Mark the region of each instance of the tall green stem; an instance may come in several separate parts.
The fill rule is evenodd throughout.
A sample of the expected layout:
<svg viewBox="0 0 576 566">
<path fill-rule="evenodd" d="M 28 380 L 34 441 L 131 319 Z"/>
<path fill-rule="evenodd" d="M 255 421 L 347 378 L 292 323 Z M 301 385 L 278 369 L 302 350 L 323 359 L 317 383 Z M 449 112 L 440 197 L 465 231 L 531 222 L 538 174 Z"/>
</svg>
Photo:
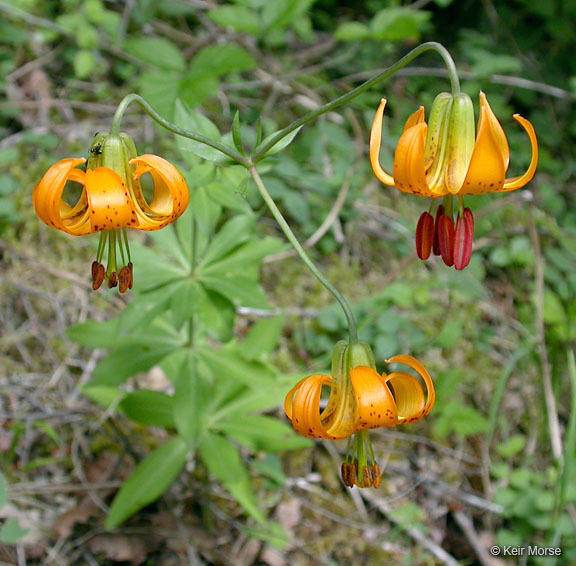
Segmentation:
<svg viewBox="0 0 576 566">
<path fill-rule="evenodd" d="M 382 72 L 351 91 L 307 114 L 280 131 L 268 141 L 259 146 L 251 156 L 254 164 L 264 157 L 267 152 L 271 148 L 283 138 L 298 128 L 327 112 L 332 111 L 353 99 L 366 90 L 378 84 L 403 68 L 422 53 L 433 50 L 441 56 L 447 68 L 451 83 L 452 95 L 460 94 L 460 85 L 454 61 L 448 51 L 440 44 L 436 42 L 428 42 L 418 46 L 394 64 Z"/>
<path fill-rule="evenodd" d="M 322 285 L 333 295 L 340 305 L 344 313 L 347 320 L 349 332 L 349 344 L 358 342 L 356 322 L 350 307 L 343 295 L 330 283 L 314 264 L 304 250 L 272 198 L 268 192 L 258 172 L 255 167 L 250 167 L 249 171 L 263 199 L 288 240 L 292 245 L 299 256 L 311 272 Z"/>
</svg>

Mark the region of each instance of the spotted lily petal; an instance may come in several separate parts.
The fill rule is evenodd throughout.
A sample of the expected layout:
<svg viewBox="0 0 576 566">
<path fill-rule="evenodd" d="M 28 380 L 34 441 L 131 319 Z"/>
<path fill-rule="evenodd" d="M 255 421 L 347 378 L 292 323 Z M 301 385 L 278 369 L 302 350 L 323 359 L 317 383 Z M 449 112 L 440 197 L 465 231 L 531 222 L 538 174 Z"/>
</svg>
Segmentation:
<svg viewBox="0 0 576 566">
<path fill-rule="evenodd" d="M 322 390 L 322 386 L 331 384 L 331 380 L 330 376 L 324 375 L 314 375 L 301 380 L 288 394 L 285 399 L 284 408 L 287 416 L 292 421 L 292 425 L 295 431 L 302 436 L 309 438 L 319 438 L 333 440 L 346 437 L 348 435 L 336 436 L 328 433 L 323 424 L 319 408 Z"/>
<path fill-rule="evenodd" d="M 85 217 L 80 224 L 77 222 L 79 214 L 82 218 L 85 208 L 85 199 L 82 207 L 81 196 L 78 204 L 71 207 L 61 199 L 67 181 L 71 180 L 84 184 L 84 172 L 74 168 L 86 162 L 84 158 L 75 159 L 64 159 L 53 165 L 36 185 L 34 189 L 32 199 L 35 210 L 40 219 L 46 224 L 72 235 L 82 235 L 90 233 L 91 228 Z"/>
<path fill-rule="evenodd" d="M 476 142 L 468 170 L 459 194 L 464 195 L 468 194 L 475 195 L 498 191 L 502 189 L 505 177 L 506 167 L 505 161 L 506 157 L 502 150 L 502 140 L 500 134 L 501 129 L 494 128 L 494 121 L 490 119 L 491 110 L 487 103 L 483 104 L 481 97 L 480 114 Z"/>
<path fill-rule="evenodd" d="M 435 389 L 430 375 L 426 369 L 419 361 L 412 357 L 407 355 L 397 355 L 385 361 L 388 363 L 397 363 L 409 366 L 418 373 L 425 385 L 427 398 L 425 403 L 423 403 L 423 391 L 421 386 L 411 375 L 400 373 L 394 373 L 387 376 L 386 381 L 394 387 L 399 416 L 398 420 L 399 424 L 405 424 L 420 420 L 429 414 L 433 407 L 435 402 Z M 408 377 L 415 381 L 408 380 Z"/>
<path fill-rule="evenodd" d="M 398 414 L 393 395 L 381 376 L 374 369 L 364 366 L 360 366 L 350 370 L 350 377 L 354 391 L 358 401 L 358 431 L 375 428 L 394 426 L 398 423 Z"/>
<path fill-rule="evenodd" d="M 508 169 L 510 158 L 510 152 L 509 147 L 505 133 L 499 121 L 492 110 L 489 104 L 486 96 L 484 92 L 480 91 L 479 98 L 480 110 L 485 109 L 484 119 L 488 120 L 497 143 L 504 162 L 505 169 Z M 482 120 L 482 111 L 480 117 Z"/>
<path fill-rule="evenodd" d="M 188 205 L 189 197 L 187 186 L 183 177 L 173 165 L 159 156 L 148 154 L 131 159 L 130 164 L 136 165 L 134 176 L 134 191 L 136 210 L 139 222 L 139 229 L 148 231 L 160 229 L 177 219 L 184 211 Z M 149 172 L 154 182 L 154 194 L 151 202 L 147 203 L 142 192 L 140 181 L 141 176 Z"/>
<path fill-rule="evenodd" d="M 420 419 L 415 416 L 420 415 L 425 404 L 424 392 L 420 383 L 416 378 L 408 374 L 399 372 L 394 372 L 385 377 L 386 383 L 393 388 L 397 406 L 398 414 L 398 424 L 407 424 Z"/>
<path fill-rule="evenodd" d="M 403 133 L 399 141 L 395 152 L 393 174 L 396 187 L 401 191 L 422 196 L 433 197 L 438 196 L 429 188 L 425 173 L 424 162 L 424 153 L 427 134 L 427 124 L 424 121 L 410 128 Z"/>
<path fill-rule="evenodd" d="M 86 170 L 86 190 L 90 212 L 90 218 L 93 231 L 112 230 L 128 227 L 136 227 L 138 223 L 135 210 L 125 183 L 117 173 L 108 168 L 100 167 L 93 170 Z"/>
</svg>

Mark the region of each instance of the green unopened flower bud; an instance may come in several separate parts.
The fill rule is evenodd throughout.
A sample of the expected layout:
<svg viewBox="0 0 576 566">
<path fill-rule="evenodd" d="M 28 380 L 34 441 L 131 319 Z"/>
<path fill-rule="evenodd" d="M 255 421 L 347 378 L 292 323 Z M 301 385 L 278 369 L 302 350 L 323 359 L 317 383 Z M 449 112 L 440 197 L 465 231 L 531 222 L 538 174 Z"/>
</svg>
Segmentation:
<svg viewBox="0 0 576 566">
<path fill-rule="evenodd" d="M 441 93 L 435 99 L 431 109 L 424 153 L 425 172 L 428 185 L 433 192 L 440 194 L 450 193 L 454 194 L 459 191 L 466 176 L 474 148 L 475 142 L 475 132 L 473 104 L 469 96 L 463 93 L 453 96 L 449 93 Z"/>
</svg>

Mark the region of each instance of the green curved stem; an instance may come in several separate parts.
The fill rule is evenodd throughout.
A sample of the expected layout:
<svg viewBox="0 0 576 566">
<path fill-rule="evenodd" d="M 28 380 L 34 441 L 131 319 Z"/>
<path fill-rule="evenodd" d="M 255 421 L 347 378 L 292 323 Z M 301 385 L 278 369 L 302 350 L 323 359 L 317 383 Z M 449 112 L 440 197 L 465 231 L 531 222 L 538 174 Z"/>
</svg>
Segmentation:
<svg viewBox="0 0 576 566">
<path fill-rule="evenodd" d="M 176 134 L 193 140 L 202 143 L 215 149 L 248 168 L 252 163 L 246 158 L 232 148 L 203 136 L 181 128 L 164 119 L 157 113 L 152 108 L 143 98 L 136 94 L 128 94 L 120 103 L 115 112 L 110 129 L 110 133 L 114 135 L 119 135 L 121 121 L 126 110 L 131 103 L 137 103 L 146 113 L 149 116 L 161 126 L 170 131 Z"/>
<path fill-rule="evenodd" d="M 415 48 L 397 62 L 382 72 L 351 91 L 307 114 L 289 125 L 264 144 L 256 148 L 251 157 L 254 164 L 258 163 L 273 146 L 296 129 L 325 113 L 337 109 L 368 89 L 378 84 L 403 68 L 422 53 L 433 50 L 441 56 L 447 68 L 451 83 L 452 95 L 460 94 L 460 86 L 455 64 L 449 52 L 440 44 L 436 42 L 426 42 Z"/>
<path fill-rule="evenodd" d="M 323 114 L 334 110 L 350 101 L 368 89 L 378 84 L 403 68 L 418 56 L 428 51 L 434 51 L 441 56 L 447 68 L 451 83 L 452 95 L 460 94 L 460 86 L 455 64 L 449 52 L 440 44 L 436 42 L 427 42 L 415 48 L 393 65 L 348 93 L 345 94 L 298 119 L 285 128 L 281 130 L 269 140 L 257 147 L 249 159 L 232 148 L 203 136 L 181 128 L 162 118 L 143 98 L 136 94 L 127 95 L 120 103 L 113 118 L 110 131 L 111 134 L 118 134 L 122 118 L 129 105 L 135 101 L 153 120 L 166 129 L 176 134 L 204 144 L 217 150 L 248 169 L 260 161 L 275 144 L 298 128 Z"/>
<path fill-rule="evenodd" d="M 330 283 L 314 264 L 304 250 L 272 198 L 268 192 L 256 168 L 253 166 L 248 169 L 263 199 L 288 240 L 304 263 L 320 283 L 333 295 L 340 305 L 344 313 L 347 320 L 349 332 L 349 343 L 352 344 L 358 342 L 356 322 L 350 307 L 343 295 Z"/>
</svg>

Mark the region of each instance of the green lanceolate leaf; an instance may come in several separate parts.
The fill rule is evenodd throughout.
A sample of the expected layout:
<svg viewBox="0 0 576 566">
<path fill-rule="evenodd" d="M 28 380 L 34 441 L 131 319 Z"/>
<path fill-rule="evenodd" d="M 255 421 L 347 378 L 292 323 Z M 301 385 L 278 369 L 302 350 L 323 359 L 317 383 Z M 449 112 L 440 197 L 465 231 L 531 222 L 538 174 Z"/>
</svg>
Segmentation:
<svg viewBox="0 0 576 566">
<path fill-rule="evenodd" d="M 236 111 L 235 116 L 234 114 L 232 129 L 232 133 L 234 144 L 237 150 L 243 155 L 245 155 L 245 152 L 243 146 L 240 125 L 240 116 L 239 111 Z"/>
<path fill-rule="evenodd" d="M 211 406 L 213 385 L 198 375 L 196 359 L 189 353 L 182 362 L 181 369 L 174 381 L 175 385 L 174 404 L 174 418 L 179 434 L 195 445 L 203 433 L 207 424 L 207 416 Z"/>
<path fill-rule="evenodd" d="M 115 528 L 143 507 L 154 501 L 166 491 L 184 467 L 189 450 L 188 444 L 182 437 L 176 437 L 154 450 L 139 464 L 114 498 L 105 525 L 106 529 L 110 530 Z"/>
<path fill-rule="evenodd" d="M 221 141 L 220 133 L 216 125 L 203 115 L 197 111 L 188 109 L 179 98 L 175 104 L 175 120 L 182 128 L 203 136 L 217 142 Z M 211 147 L 197 141 L 187 138 L 181 136 L 177 136 L 177 145 L 182 153 L 190 152 L 200 157 L 209 161 L 217 161 L 222 158 L 223 154 L 219 151 Z"/>
<path fill-rule="evenodd" d="M 182 235 L 181 238 L 189 242 L 191 246 L 194 241 L 195 243 L 196 264 L 198 262 L 198 258 L 202 256 L 213 239 L 216 226 L 221 215 L 222 209 L 221 205 L 211 198 L 206 187 L 200 187 L 194 191 L 190 204 L 189 209 L 192 215 L 191 222 L 194 222 L 194 227 L 190 226 L 189 236 Z"/>
<path fill-rule="evenodd" d="M 121 391 L 115 386 L 91 386 L 87 384 L 80 387 L 83 394 L 84 395 L 94 402 L 108 410 L 117 406 L 119 402 L 124 396 L 125 392 Z"/>
<path fill-rule="evenodd" d="M 149 236 L 157 249 L 169 251 L 170 258 L 174 258 L 182 269 L 187 272 L 191 271 L 190 256 L 186 245 L 187 241 L 182 242 L 179 238 L 174 226 L 172 225 L 160 230 L 151 232 Z"/>
<path fill-rule="evenodd" d="M 272 385 L 275 379 L 275 374 L 269 367 L 261 363 L 252 361 L 245 360 L 237 350 L 222 348 L 216 350 L 206 346 L 197 347 L 196 354 L 198 357 L 209 369 L 212 373 L 212 377 L 220 379 L 228 379 L 237 380 L 251 388 L 255 389 Z"/>
<path fill-rule="evenodd" d="M 251 450 L 268 452 L 301 449 L 313 446 L 311 441 L 296 434 L 291 426 L 272 417 L 264 416 L 236 416 L 228 420 L 217 423 L 216 428 Z"/>
<path fill-rule="evenodd" d="M 270 318 L 263 319 L 254 324 L 246 338 L 242 342 L 242 353 L 245 358 L 249 360 L 263 360 L 277 348 L 280 336 L 284 324 L 285 316 L 278 316 Z"/>
<path fill-rule="evenodd" d="M 132 260 L 135 267 L 134 272 L 135 277 L 138 284 L 138 291 L 153 290 L 167 285 L 171 282 L 176 281 L 189 275 L 189 267 L 183 267 L 168 257 L 164 257 L 152 249 L 135 242 L 130 245 Z"/>
<path fill-rule="evenodd" d="M 280 240 L 276 238 L 269 238 L 259 239 L 253 238 L 227 255 L 217 261 L 213 261 L 210 265 L 203 268 L 201 273 L 213 275 L 217 272 L 228 273 L 232 271 L 236 271 L 240 274 L 246 275 L 246 269 L 258 263 L 267 256 L 276 253 L 285 249 L 285 244 Z"/>
<path fill-rule="evenodd" d="M 271 148 L 267 150 L 263 157 L 273 155 L 281 151 L 291 143 L 300 130 L 302 125 L 291 132 L 274 144 Z M 260 145 L 264 145 L 268 142 L 278 134 L 278 132 L 274 132 L 274 133 L 266 137 Z M 255 149 L 258 150 L 258 147 Z"/>
<path fill-rule="evenodd" d="M 175 428 L 174 417 L 173 413 L 174 407 L 174 398 L 157 391 L 143 389 L 126 394 L 119 405 L 120 409 L 131 419 L 137 422 L 151 426 L 156 426 L 168 428 Z"/>
<path fill-rule="evenodd" d="M 90 387 L 99 386 L 117 386 L 121 384 L 130 377 L 140 372 L 147 371 L 157 364 L 164 358 L 179 348 L 179 344 L 152 344 L 154 345 L 130 346 L 117 350 L 100 361 L 97 365 L 93 374 L 93 378 L 89 383 Z"/>
<path fill-rule="evenodd" d="M 232 72 L 236 73 L 252 69 L 256 67 L 257 63 L 250 53 L 234 43 L 225 43 L 218 45 L 212 45 L 200 49 L 194 58 L 190 67 L 190 72 L 198 76 L 204 77 L 208 75 L 221 76 L 228 74 Z"/>
<path fill-rule="evenodd" d="M 212 422 L 217 423 L 222 420 L 231 418 L 235 415 L 242 417 L 250 413 L 276 408 L 283 403 L 286 394 L 298 379 L 293 376 L 289 376 L 280 382 L 271 384 L 266 387 L 255 390 L 250 390 L 235 396 L 224 403 L 211 415 Z"/>
<path fill-rule="evenodd" d="M 220 229 L 207 250 L 199 265 L 200 268 L 207 266 L 219 260 L 238 246 L 246 242 L 252 237 L 254 228 L 255 216 L 246 214 L 241 214 L 233 217 Z"/>
<path fill-rule="evenodd" d="M 196 320 L 199 327 L 197 331 L 200 336 L 206 334 L 222 342 L 227 342 L 231 340 L 233 336 L 233 330 L 236 313 L 236 310 L 232 302 L 220 294 L 209 290 L 202 287 L 202 294 L 199 300 Z"/>
<path fill-rule="evenodd" d="M 144 62 L 159 68 L 174 71 L 184 71 L 185 67 L 185 61 L 183 56 L 177 46 L 165 38 L 140 37 L 127 40 L 124 45 L 124 49 L 130 54 Z"/>
<path fill-rule="evenodd" d="M 257 37 L 262 33 L 262 26 L 256 13 L 248 7 L 238 5 L 223 5 L 210 10 L 207 15 L 214 22 L 223 27 L 230 28 L 240 33 L 245 33 Z"/>
<path fill-rule="evenodd" d="M 206 433 L 199 447 L 199 453 L 208 470 L 219 480 L 223 483 L 226 488 L 251 517 L 262 523 L 266 522 L 263 514 L 258 508 L 255 496 L 252 490 L 248 473 L 242 461 L 237 449 L 232 443 L 221 436 L 213 433 Z"/>
</svg>

